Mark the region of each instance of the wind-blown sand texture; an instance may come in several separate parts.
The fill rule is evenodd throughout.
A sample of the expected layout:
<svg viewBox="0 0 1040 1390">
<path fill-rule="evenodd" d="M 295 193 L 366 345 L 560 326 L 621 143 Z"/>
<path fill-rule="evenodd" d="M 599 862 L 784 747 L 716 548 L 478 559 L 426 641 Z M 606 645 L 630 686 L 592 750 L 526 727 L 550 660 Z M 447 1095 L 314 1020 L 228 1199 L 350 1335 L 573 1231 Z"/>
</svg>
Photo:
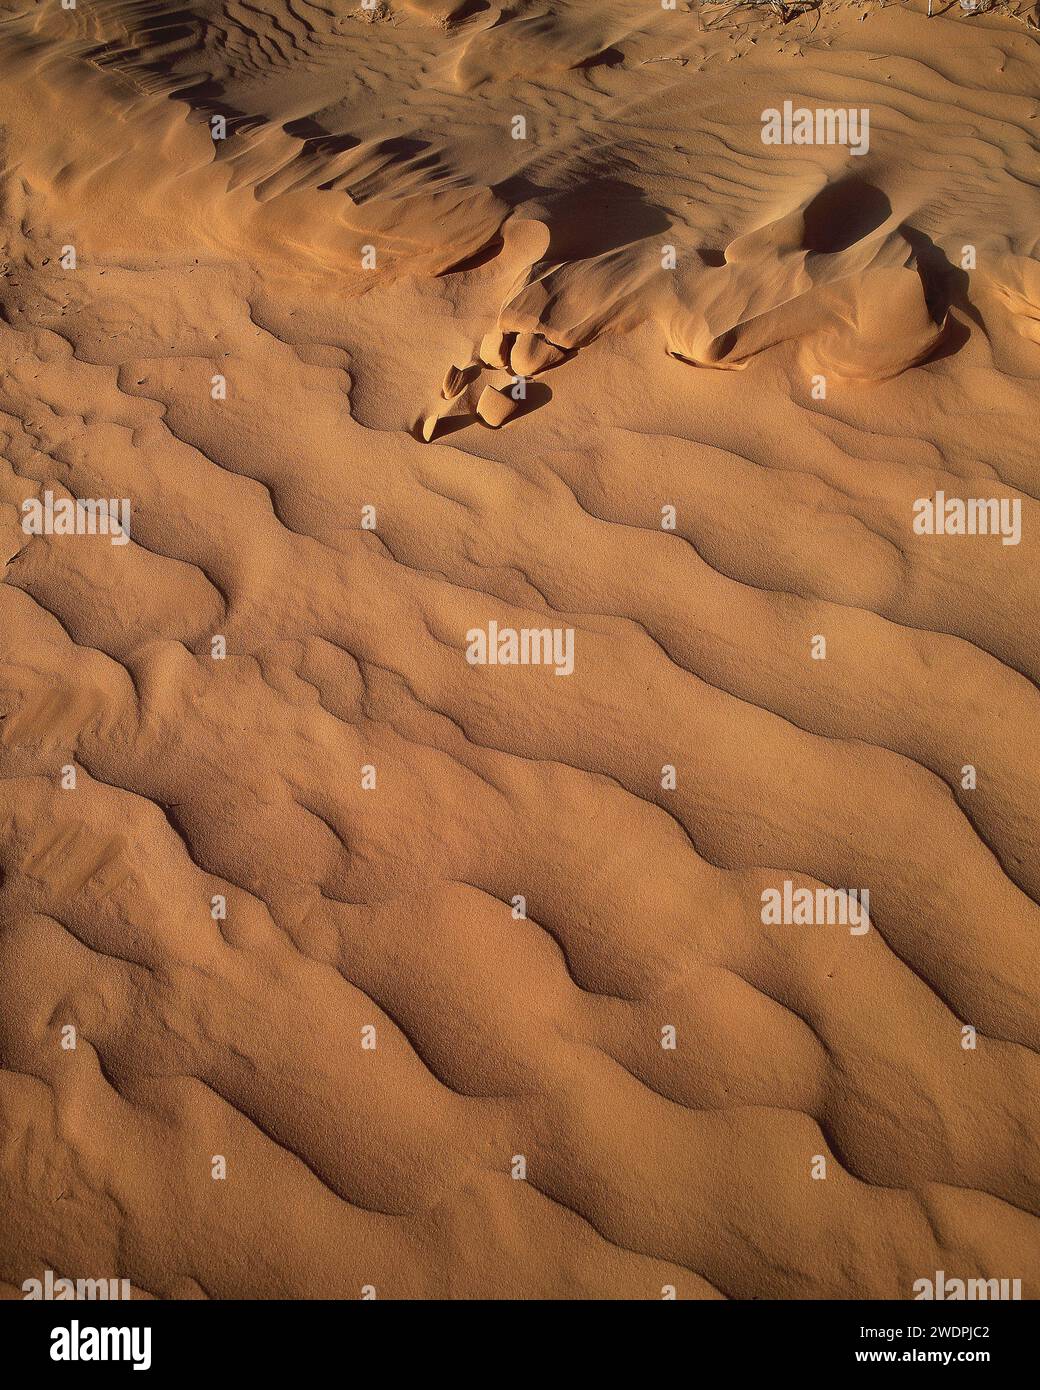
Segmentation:
<svg viewBox="0 0 1040 1390">
<path fill-rule="evenodd" d="M 1020 1278 L 1027 1299 L 1040 1289 L 1039 1015 L 1038 380 L 1040 376 L 1040 50 L 1032 5 L 966 18 L 956 5 L 826 3 L 787 22 L 771 8 L 628 0 L 384 0 L 372 11 L 334 0 L 0 1 L 0 817 L 0 1227 L 0 1281 L 8 1298 L 41 1273 L 128 1277 L 136 1294 L 168 1297 L 601 1298 L 909 1298 L 919 1277 Z M 785 103 L 870 110 L 870 147 L 764 145 L 761 113 Z M 1021 502 L 1021 540 L 915 533 L 913 503 L 936 493 Z M 869 889 L 870 929 L 762 922 L 762 893 L 783 885 Z M 469 664 L 467 633 L 498 627 L 574 629 L 574 668 Z M 25 533 L 23 501 L 129 498 L 131 538 Z"/>
</svg>

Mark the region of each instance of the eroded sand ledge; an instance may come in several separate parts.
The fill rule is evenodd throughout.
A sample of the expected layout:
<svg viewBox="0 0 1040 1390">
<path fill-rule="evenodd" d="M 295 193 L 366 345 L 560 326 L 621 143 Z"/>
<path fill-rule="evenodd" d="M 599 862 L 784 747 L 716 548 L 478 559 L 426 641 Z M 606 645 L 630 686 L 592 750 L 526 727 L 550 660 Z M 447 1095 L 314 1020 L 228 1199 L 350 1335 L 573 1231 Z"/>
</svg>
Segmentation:
<svg viewBox="0 0 1040 1390">
<path fill-rule="evenodd" d="M 829 4 L 785 25 L 772 13 L 618 0 L 527 3 L 235 4 L 81 3 L 76 9 L 0 4 L 0 524 L 7 580 L 0 592 L 0 976 L 0 1203 L 14 1215 L 0 1242 L 3 1292 L 44 1271 L 117 1277 L 154 1296 L 619 1297 L 908 1297 L 920 1277 L 1021 1278 L 1025 1298 L 1038 1294 L 1038 894 L 1037 382 L 1040 366 L 1037 32 L 1021 14 L 927 21 L 924 7 Z M 763 145 L 761 112 L 783 104 L 870 109 L 870 148 Z M 914 532 L 914 502 L 939 495 L 1020 502 L 1021 539 Z M 53 497 L 131 500 L 130 536 L 25 534 L 23 500 Z M 868 889 L 870 930 L 762 921 L 763 892 Z M 573 630 L 573 663 L 466 661 L 467 632 Z"/>
</svg>

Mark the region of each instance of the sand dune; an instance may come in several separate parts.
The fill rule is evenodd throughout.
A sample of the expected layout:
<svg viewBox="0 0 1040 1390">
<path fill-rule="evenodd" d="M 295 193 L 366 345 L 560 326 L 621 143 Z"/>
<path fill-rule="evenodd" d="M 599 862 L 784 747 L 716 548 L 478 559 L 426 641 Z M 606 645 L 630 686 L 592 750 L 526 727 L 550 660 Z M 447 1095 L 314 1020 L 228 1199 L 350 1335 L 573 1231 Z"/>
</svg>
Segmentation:
<svg viewBox="0 0 1040 1390">
<path fill-rule="evenodd" d="M 1034 6 L 926 19 L 925 4 L 824 4 L 787 22 L 770 8 L 640 0 L 345 0 L 92 0 L 73 9 L 0 2 L 0 526 L 6 582 L 0 590 L 0 1192 L 0 1289 L 11 1298 L 43 1271 L 128 1278 L 140 1297 L 623 1298 L 909 1298 L 919 1277 L 1021 1278 L 1024 1298 L 1040 1290 L 1038 701 L 1036 400 L 1040 369 L 1039 49 Z M 764 921 L 763 895 L 783 886 L 869 891 L 868 927 Z M 763 143 L 763 112 L 792 108 L 869 111 L 869 145 Z M 129 534 L 27 534 L 24 502 L 49 496 L 50 516 L 73 499 L 128 499 Z M 988 502 L 1020 535 L 915 531 L 915 504 L 937 498 Z M 572 636 L 544 662 L 479 664 L 469 634 L 545 630 Z"/>
</svg>

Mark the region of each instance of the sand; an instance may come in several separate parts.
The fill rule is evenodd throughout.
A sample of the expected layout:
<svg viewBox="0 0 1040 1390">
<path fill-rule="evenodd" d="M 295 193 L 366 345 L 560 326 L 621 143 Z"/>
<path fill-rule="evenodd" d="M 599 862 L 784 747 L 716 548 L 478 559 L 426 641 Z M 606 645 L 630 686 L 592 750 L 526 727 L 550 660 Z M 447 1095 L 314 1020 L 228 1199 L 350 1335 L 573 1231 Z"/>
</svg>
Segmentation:
<svg viewBox="0 0 1040 1390">
<path fill-rule="evenodd" d="M 1040 50 L 1033 6 L 925 18 L 926 3 L 823 3 L 811 12 L 643 0 L 382 0 L 373 10 L 331 0 L 81 0 L 0 2 L 0 924 L 0 1291 L 13 1299 L 42 1274 L 128 1278 L 136 1295 L 163 1298 L 911 1298 L 919 1278 L 1020 1278 L 1026 1299 L 1040 1291 L 1040 1016 L 1037 384 L 1040 377 Z M 764 143 L 764 111 L 868 110 L 870 145 Z M 784 886 L 870 894 L 865 923 L 767 919 Z M 1009 521 L 1000 534 L 942 533 L 947 499 Z M 129 526 L 92 533 L 74 498 L 128 503 Z"/>
</svg>

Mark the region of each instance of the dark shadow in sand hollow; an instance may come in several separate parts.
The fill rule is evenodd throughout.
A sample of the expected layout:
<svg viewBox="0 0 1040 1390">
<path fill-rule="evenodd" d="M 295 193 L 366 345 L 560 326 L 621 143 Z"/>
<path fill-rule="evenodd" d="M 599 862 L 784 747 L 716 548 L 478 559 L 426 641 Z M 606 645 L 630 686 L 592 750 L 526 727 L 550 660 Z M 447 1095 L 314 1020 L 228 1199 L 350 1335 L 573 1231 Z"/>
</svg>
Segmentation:
<svg viewBox="0 0 1040 1390">
<path fill-rule="evenodd" d="M 607 67 L 615 67 L 623 65 L 625 57 L 624 53 L 618 48 L 610 46 L 574 65 L 575 70 L 583 70 L 606 66 Z"/>
<path fill-rule="evenodd" d="M 466 427 L 479 423 L 477 415 L 472 412 L 444 417 L 439 419 L 433 442 L 439 439 L 453 434 Z"/>
<path fill-rule="evenodd" d="M 550 230 L 550 242 L 543 259 L 552 262 L 581 260 L 608 252 L 652 236 L 667 233 L 673 224 L 664 210 L 647 200 L 642 190 L 612 176 L 587 180 L 563 192 L 543 199 L 544 213 L 540 214 Z"/>
<path fill-rule="evenodd" d="M 546 405 L 552 400 L 553 392 L 544 382 L 528 380 L 526 386 L 526 399 L 518 403 L 518 408 L 508 423 L 519 419 Z"/>
<path fill-rule="evenodd" d="M 947 322 L 937 343 L 933 350 L 924 358 L 917 365 L 940 360 L 954 355 L 961 350 L 970 339 L 970 331 L 966 325 L 954 318 L 950 318 Z"/>
<path fill-rule="evenodd" d="M 802 249 L 817 254 L 833 254 L 846 250 L 878 228 L 891 216 L 892 210 L 888 196 L 881 190 L 853 174 L 825 187 L 813 198 L 804 211 Z"/>
<path fill-rule="evenodd" d="M 514 210 L 524 204 L 533 204 L 524 214 L 544 222 L 550 231 L 550 242 L 542 260 L 548 262 L 578 261 L 610 251 L 651 236 L 666 233 L 672 224 L 665 211 L 647 200 L 641 189 L 611 176 L 586 178 L 562 192 L 538 185 L 520 173 L 492 186 L 491 191 Z"/>
<path fill-rule="evenodd" d="M 495 259 L 502 252 L 504 241 L 501 235 L 496 233 L 494 237 L 482 248 L 461 260 L 437 272 L 437 278 L 476 269 Z"/>
<path fill-rule="evenodd" d="M 941 324 L 951 306 L 956 306 L 985 333 L 985 324 L 980 313 L 968 298 L 969 277 L 966 271 L 950 262 L 945 251 L 923 232 L 905 222 L 899 229 L 913 250 L 917 271 L 921 279 L 927 305 L 934 322 Z"/>
<path fill-rule="evenodd" d="M 905 222 L 899 229 L 913 250 L 916 270 L 920 278 L 929 314 L 936 325 L 947 321 L 940 342 L 927 360 L 931 361 L 954 355 L 970 340 L 970 331 L 965 324 L 948 316 L 951 308 L 955 308 L 976 326 L 988 340 L 989 336 L 984 319 L 969 297 L 969 274 L 949 261 L 945 251 L 923 232 Z"/>
</svg>

